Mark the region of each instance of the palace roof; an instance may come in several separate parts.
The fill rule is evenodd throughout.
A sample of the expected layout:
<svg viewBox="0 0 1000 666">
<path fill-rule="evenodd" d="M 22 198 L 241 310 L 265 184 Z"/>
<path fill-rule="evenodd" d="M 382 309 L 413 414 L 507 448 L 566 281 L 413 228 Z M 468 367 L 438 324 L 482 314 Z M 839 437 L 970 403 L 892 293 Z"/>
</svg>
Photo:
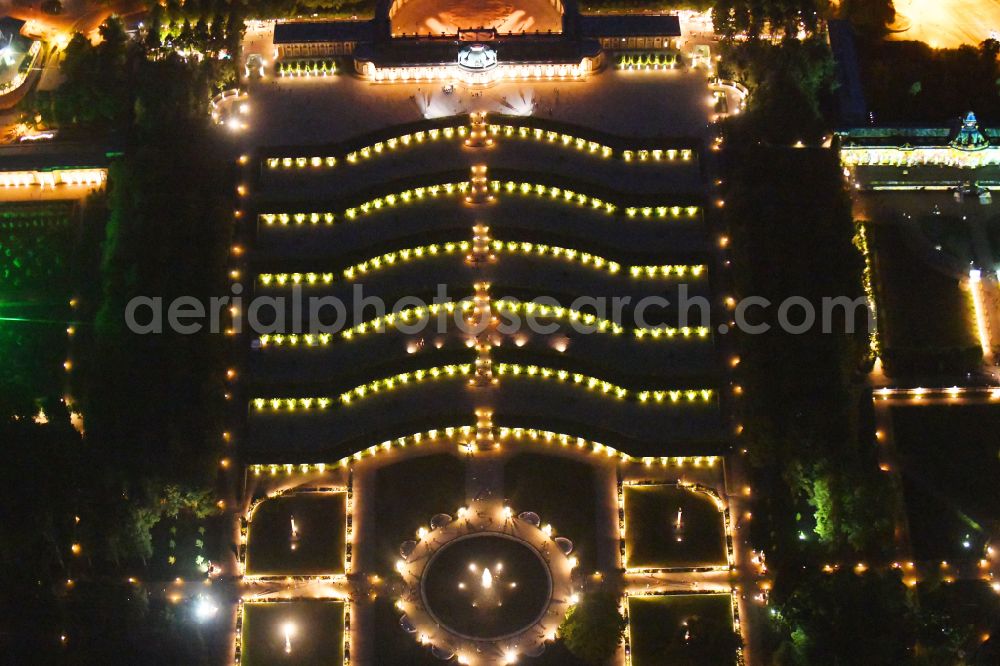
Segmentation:
<svg viewBox="0 0 1000 666">
<path fill-rule="evenodd" d="M 274 44 L 340 42 L 353 42 L 372 41 L 374 34 L 373 21 L 317 21 L 297 22 L 281 22 L 276 24 L 274 30 Z"/>
<path fill-rule="evenodd" d="M 588 15 L 579 17 L 582 36 L 593 38 L 600 37 L 637 37 L 658 36 L 677 37 L 682 36 L 679 17 L 672 15 Z"/>
</svg>

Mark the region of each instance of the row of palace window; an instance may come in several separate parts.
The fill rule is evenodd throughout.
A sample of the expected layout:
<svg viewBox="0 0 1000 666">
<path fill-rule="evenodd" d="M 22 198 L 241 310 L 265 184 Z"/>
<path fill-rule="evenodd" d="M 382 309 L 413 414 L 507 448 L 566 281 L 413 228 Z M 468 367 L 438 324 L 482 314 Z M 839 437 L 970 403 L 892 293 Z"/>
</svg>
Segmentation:
<svg viewBox="0 0 1000 666">
<path fill-rule="evenodd" d="M 676 38 L 664 36 L 646 37 L 637 37 L 633 36 L 628 38 L 616 37 L 600 37 L 599 40 L 603 49 L 608 50 L 668 49 L 676 48 Z"/>
<path fill-rule="evenodd" d="M 323 57 L 353 54 L 357 45 L 356 41 L 336 41 L 334 42 L 299 43 L 277 44 L 279 58 Z M 599 41 L 604 50 L 613 50 L 670 49 L 676 47 L 674 38 L 663 36 L 654 37 L 601 37 Z"/>
<path fill-rule="evenodd" d="M 352 55 L 358 42 L 350 41 L 339 41 L 337 42 L 297 43 L 281 44 L 277 46 L 279 58 L 314 57 L 345 55 Z"/>
</svg>

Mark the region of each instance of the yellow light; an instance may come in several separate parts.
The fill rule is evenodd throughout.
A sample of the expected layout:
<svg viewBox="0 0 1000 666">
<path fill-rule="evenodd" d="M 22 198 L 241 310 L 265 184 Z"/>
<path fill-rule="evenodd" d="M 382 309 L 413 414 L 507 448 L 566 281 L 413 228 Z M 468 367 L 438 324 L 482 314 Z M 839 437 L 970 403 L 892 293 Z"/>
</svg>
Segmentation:
<svg viewBox="0 0 1000 666">
<path fill-rule="evenodd" d="M 972 293 L 978 337 L 984 355 L 989 355 L 991 351 L 990 337 L 986 310 L 984 288 L 979 270 L 971 270 L 969 276 L 970 289 Z"/>
</svg>

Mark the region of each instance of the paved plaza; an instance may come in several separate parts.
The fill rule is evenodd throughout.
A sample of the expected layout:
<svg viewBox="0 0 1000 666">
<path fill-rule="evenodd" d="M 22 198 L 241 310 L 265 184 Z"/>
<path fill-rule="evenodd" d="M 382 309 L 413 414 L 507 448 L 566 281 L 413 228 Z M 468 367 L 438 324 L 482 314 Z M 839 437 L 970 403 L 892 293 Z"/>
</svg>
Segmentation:
<svg viewBox="0 0 1000 666">
<path fill-rule="evenodd" d="M 459 30 L 484 27 L 496 29 L 500 33 L 544 32 L 559 32 L 562 28 L 562 13 L 548 0 L 412 0 L 401 4 L 392 21 L 393 35 L 401 35 L 455 33 Z"/>
<path fill-rule="evenodd" d="M 643 72 L 608 70 L 583 81 L 503 82 L 478 92 L 459 84 L 451 94 L 443 93 L 441 84 L 425 83 L 374 84 L 348 76 L 320 79 L 303 78 L 259 81 L 251 83 L 248 141 L 260 146 L 328 143 L 339 141 L 380 128 L 424 119 L 480 111 L 528 115 L 586 125 L 605 132 L 641 137 L 663 135 L 666 127 L 672 136 L 708 137 L 714 114 L 704 71 L 670 70 Z M 622 99 L 633 101 L 622 105 Z"/>
</svg>

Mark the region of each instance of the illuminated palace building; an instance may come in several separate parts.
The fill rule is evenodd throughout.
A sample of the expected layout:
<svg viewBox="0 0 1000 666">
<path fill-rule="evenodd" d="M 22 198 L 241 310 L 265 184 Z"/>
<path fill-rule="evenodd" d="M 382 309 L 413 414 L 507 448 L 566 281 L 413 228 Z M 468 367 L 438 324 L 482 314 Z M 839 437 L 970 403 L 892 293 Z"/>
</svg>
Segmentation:
<svg viewBox="0 0 1000 666">
<path fill-rule="evenodd" d="M 730 313 L 716 286 L 725 268 L 727 239 L 711 232 L 713 207 L 707 74 L 681 58 L 677 17 L 580 17 L 574 4 L 537 0 L 468 14 L 462 2 L 423 2 L 382 4 L 373 22 L 277 24 L 273 33 L 277 56 L 264 75 L 336 61 L 337 79 L 277 82 L 296 95 L 329 87 L 338 91 L 328 122 L 362 128 L 331 143 L 260 148 L 246 159 L 246 243 L 238 249 L 244 296 L 288 299 L 288 308 L 259 308 L 270 330 L 250 333 L 243 377 L 248 417 L 233 434 L 246 469 L 240 556 L 242 585 L 233 658 L 241 664 L 301 663 L 432 664 L 574 663 L 557 630 L 572 608 L 597 590 L 611 591 L 630 622 L 614 663 L 658 664 L 665 640 L 682 653 L 690 636 L 685 623 L 697 615 L 716 631 L 740 631 L 739 558 L 730 519 L 740 500 L 727 494 L 727 458 L 734 434 L 723 413 L 735 390 L 725 375 L 737 362 L 717 332 Z M 450 113 L 426 114 L 405 102 L 417 81 L 450 106 Z M 674 107 L 696 119 L 679 129 L 663 120 Z M 649 72 L 620 71 L 623 57 L 650 64 Z M 676 71 L 654 71 L 652 63 L 684 62 Z M 312 310 L 311 297 L 324 297 L 326 306 Z M 623 123 L 615 108 L 642 121 Z M 390 121 L 389 101 L 402 110 Z M 364 119 L 350 114 L 368 103 Z"/>
<path fill-rule="evenodd" d="M 380 18 L 369 21 L 321 22 L 294 22 L 278 24 L 274 32 L 275 57 L 279 60 L 343 57 L 360 77 L 376 82 L 457 80 L 472 84 L 488 84 L 499 80 L 579 79 L 596 72 L 604 66 L 608 50 L 646 51 L 651 55 L 668 53 L 675 49 L 681 32 L 678 16 L 579 16 L 568 2 L 565 6 L 560 0 L 531 0 L 525 4 L 539 16 L 526 14 L 525 9 L 512 12 L 521 19 L 512 22 L 506 5 L 496 14 L 472 14 L 467 20 L 484 24 L 461 26 L 462 14 L 438 13 L 441 19 L 429 18 L 422 22 L 409 18 L 404 25 L 413 32 L 395 30 L 399 17 L 428 10 L 424 0 L 397 0 L 392 3 L 381 3 Z M 442 3 L 434 3 L 435 11 L 442 8 Z"/>
<path fill-rule="evenodd" d="M 978 341 L 986 361 L 991 361 L 994 349 L 1000 344 L 1000 275 L 989 241 L 977 243 L 975 254 L 948 246 L 939 235 L 942 229 L 962 229 L 966 224 L 982 230 L 987 239 L 997 224 L 993 192 L 1000 184 L 1000 131 L 980 126 L 975 114 L 970 112 L 949 127 L 907 128 L 856 128 L 838 132 L 841 162 L 855 189 L 855 201 L 862 220 L 877 223 L 891 220 L 912 223 L 915 232 L 909 240 L 938 275 L 945 275 L 961 284 L 970 297 Z"/>
</svg>

